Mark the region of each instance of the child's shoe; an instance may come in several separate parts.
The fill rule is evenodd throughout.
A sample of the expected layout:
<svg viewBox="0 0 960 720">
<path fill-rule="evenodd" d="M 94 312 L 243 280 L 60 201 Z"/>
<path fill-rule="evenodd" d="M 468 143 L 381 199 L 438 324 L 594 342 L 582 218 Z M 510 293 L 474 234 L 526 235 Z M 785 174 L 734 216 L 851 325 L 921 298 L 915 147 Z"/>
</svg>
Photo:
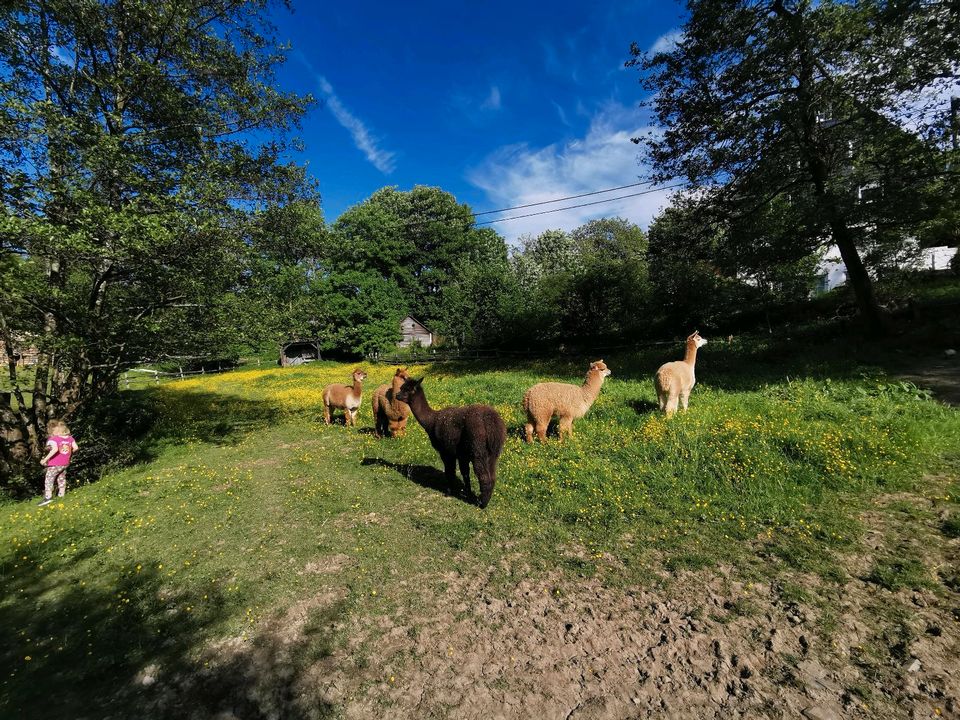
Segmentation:
<svg viewBox="0 0 960 720">
<path fill-rule="evenodd" d="M 52 497 L 50 498 L 46 498 L 42 501 L 38 503 L 38 506 L 44 506 L 49 504 L 53 502 L 53 498 Z"/>
</svg>

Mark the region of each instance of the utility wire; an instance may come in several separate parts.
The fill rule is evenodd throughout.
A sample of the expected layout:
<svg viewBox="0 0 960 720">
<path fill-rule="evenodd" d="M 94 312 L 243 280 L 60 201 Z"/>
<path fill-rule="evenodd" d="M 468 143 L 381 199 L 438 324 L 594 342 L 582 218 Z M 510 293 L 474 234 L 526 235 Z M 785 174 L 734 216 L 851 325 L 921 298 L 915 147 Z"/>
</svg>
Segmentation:
<svg viewBox="0 0 960 720">
<path fill-rule="evenodd" d="M 564 201 L 611 192 L 643 185 L 651 185 L 654 181 L 643 181 L 635 183 L 569 196 L 516 206 L 474 213 L 471 214 L 475 217 L 521 209 Z"/>
<path fill-rule="evenodd" d="M 678 183 L 625 195 L 584 203 L 514 216 L 479 222 L 475 225 L 484 225 L 530 217 L 542 215 L 577 208 L 595 205 L 644 195 L 664 190 L 686 187 L 688 183 Z"/>
<path fill-rule="evenodd" d="M 488 225 L 501 222 L 551 213 L 626 199 L 664 190 L 684 187 L 688 183 L 679 183 L 650 189 L 638 192 L 605 199 L 510 217 L 493 219 L 473 223 L 477 226 Z M 480 216 L 517 210 L 591 196 L 628 188 L 649 185 L 653 185 L 655 181 L 643 181 L 626 185 L 543 201 L 510 207 L 469 214 L 468 218 L 472 219 Z M 380 226 L 395 229 L 405 229 L 438 222 L 462 222 L 465 218 L 450 216 L 440 216 L 418 219 L 414 219 L 404 222 L 384 224 Z"/>
</svg>

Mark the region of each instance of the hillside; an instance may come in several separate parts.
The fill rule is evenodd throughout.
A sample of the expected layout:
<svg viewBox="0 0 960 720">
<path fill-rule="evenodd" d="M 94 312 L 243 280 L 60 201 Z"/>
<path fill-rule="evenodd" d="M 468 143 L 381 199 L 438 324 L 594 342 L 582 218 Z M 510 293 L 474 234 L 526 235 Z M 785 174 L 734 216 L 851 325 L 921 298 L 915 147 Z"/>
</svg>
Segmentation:
<svg viewBox="0 0 960 720">
<path fill-rule="evenodd" d="M 122 405 L 114 408 L 129 464 L 91 485 L 70 488 L 64 502 L 41 508 L 27 501 L 0 506 L 3 661 L 1 715 L 14 716 L 41 707 L 43 717 L 328 717 L 443 717 L 456 705 L 459 717 L 496 717 L 522 712 L 562 717 L 668 716 L 675 711 L 779 716 L 812 707 L 896 717 L 947 711 L 957 700 L 957 549 L 960 415 L 914 385 L 884 374 L 877 349 L 830 344 L 802 349 L 754 341 L 714 341 L 702 350 L 689 413 L 666 422 L 655 410 L 651 372 L 679 346 L 605 357 L 613 373 L 570 442 L 527 445 L 522 441 L 522 391 L 541 379 L 580 383 L 590 357 L 541 362 L 413 367 L 433 405 L 491 402 L 505 418 L 509 434 L 492 503 L 485 512 L 445 493 L 440 462 L 413 419 L 406 439 L 378 440 L 372 434 L 369 394 L 394 368 L 370 365 L 358 429 L 321 424 L 320 391 L 328 382 L 346 382 L 353 365 L 322 363 L 286 369 L 245 369 L 123 393 Z M 103 438 L 80 438 L 86 453 L 116 442 L 105 427 Z"/>
</svg>

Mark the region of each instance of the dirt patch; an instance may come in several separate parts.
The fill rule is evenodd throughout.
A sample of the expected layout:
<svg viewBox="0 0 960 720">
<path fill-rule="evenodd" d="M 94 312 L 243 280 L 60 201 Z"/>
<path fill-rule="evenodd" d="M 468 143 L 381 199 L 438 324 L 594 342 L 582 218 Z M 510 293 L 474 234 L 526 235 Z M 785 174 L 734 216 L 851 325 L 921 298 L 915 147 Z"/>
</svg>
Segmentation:
<svg viewBox="0 0 960 720">
<path fill-rule="evenodd" d="M 595 579 L 572 581 L 559 575 L 538 582 L 520 578 L 509 593 L 491 584 L 494 567 L 478 575 L 443 577 L 445 589 L 422 599 L 426 610 L 409 617 L 384 618 L 375 623 L 355 621 L 348 631 L 349 640 L 323 672 L 310 671 L 309 685 L 327 689 L 324 699 L 342 707 L 345 718 L 401 717 L 520 718 L 712 718 L 753 717 L 827 719 L 853 716 L 899 718 L 954 716 L 960 709 L 959 594 L 943 584 L 890 591 L 867 579 L 871 565 L 906 542 L 927 550 L 921 561 L 935 580 L 936 568 L 957 567 L 958 541 L 943 538 L 931 500 L 900 494 L 864 517 L 872 547 L 850 559 L 850 580 L 842 585 L 797 576 L 764 583 L 746 583 L 729 570 L 683 574 L 666 589 L 608 589 Z M 353 669 L 357 656 L 364 656 L 364 672 L 358 677 Z M 896 502 L 915 511 L 898 515 Z"/>
<path fill-rule="evenodd" d="M 915 718 L 958 717 L 960 708 L 960 541 L 941 532 L 948 507 L 931 497 L 902 493 L 881 498 L 862 518 L 866 529 L 861 552 L 850 555 L 843 584 L 784 572 L 765 582 L 750 582 L 728 567 L 674 575 L 664 587 L 609 588 L 598 578 L 572 578 L 559 572 L 533 580 L 522 563 L 509 560 L 475 572 L 418 578 L 416 602 L 403 603 L 394 615 L 346 615 L 342 610 L 347 591 L 329 591 L 291 607 L 250 636 L 221 641 L 204 655 L 204 670 L 191 680 L 175 679 L 169 687 L 204 698 L 195 717 L 250 718 L 555 718 L 562 720 L 649 718 Z M 330 556 L 304 570 L 332 575 L 347 566 L 347 556 Z M 904 574 L 905 558 L 914 558 L 921 571 Z M 162 673 L 151 666 L 142 673 L 153 684 Z M 878 572 L 889 561 L 892 575 Z"/>
<path fill-rule="evenodd" d="M 249 635 L 226 638 L 210 645 L 197 661 L 195 672 L 165 675 L 162 666 L 152 664 L 141 671 L 133 682 L 141 686 L 146 717 L 172 717 L 198 720 L 321 719 L 334 717 L 334 708 L 304 686 L 299 669 L 305 665 L 315 666 L 329 655 L 344 607 L 345 590 L 332 590 L 309 598 L 290 607 L 283 613 L 262 624 Z"/>
<path fill-rule="evenodd" d="M 919 387 L 930 390 L 936 398 L 949 405 L 960 406 L 960 362 L 956 358 L 932 361 L 911 365 L 909 370 L 898 374 L 899 378 L 912 382 Z"/>
<path fill-rule="evenodd" d="M 304 568 L 304 572 L 310 574 L 330 574 L 340 572 L 351 563 L 351 559 L 347 555 L 341 554 L 326 556 L 317 560 L 307 563 Z"/>
</svg>

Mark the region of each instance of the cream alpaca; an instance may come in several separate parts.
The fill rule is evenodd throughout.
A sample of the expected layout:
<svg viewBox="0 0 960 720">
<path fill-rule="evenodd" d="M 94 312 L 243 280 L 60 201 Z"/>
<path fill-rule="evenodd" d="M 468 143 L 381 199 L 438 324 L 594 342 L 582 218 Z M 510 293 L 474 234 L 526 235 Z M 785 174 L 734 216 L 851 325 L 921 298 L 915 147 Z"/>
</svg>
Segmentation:
<svg viewBox="0 0 960 720">
<path fill-rule="evenodd" d="M 559 433 L 561 440 L 565 435 L 572 435 L 572 420 L 583 417 L 595 401 L 605 378 L 611 374 L 603 360 L 598 360 L 590 365 L 584 384 L 580 387 L 570 384 L 554 382 L 539 383 L 530 388 L 524 395 L 523 406 L 527 413 L 528 421 L 525 425 L 525 434 L 527 442 L 532 442 L 534 431 L 541 441 L 545 441 L 548 426 L 552 416 L 557 416 L 559 421 Z"/>
<path fill-rule="evenodd" d="M 353 386 L 335 383 L 325 387 L 322 395 L 324 407 L 324 422 L 329 425 L 331 421 L 331 409 L 340 409 L 344 410 L 345 425 L 355 425 L 356 418 L 361 404 L 362 388 L 362 381 L 367 377 L 366 373 L 358 369 L 352 373 Z"/>
<path fill-rule="evenodd" d="M 695 376 L 695 363 L 698 349 L 707 343 L 706 339 L 702 338 L 696 330 L 686 339 L 686 351 L 684 360 L 665 363 L 658 370 L 655 376 L 655 385 L 660 409 L 666 412 L 668 417 L 675 413 L 679 404 L 685 411 L 688 406 L 689 395 L 696 381 Z"/>
<path fill-rule="evenodd" d="M 395 398 L 404 381 L 410 377 L 406 368 L 398 368 L 392 380 L 392 384 L 383 384 L 376 389 L 372 397 L 372 407 L 375 425 L 375 436 L 380 437 L 401 437 L 405 434 L 407 421 L 410 410 L 409 405 Z"/>
</svg>

